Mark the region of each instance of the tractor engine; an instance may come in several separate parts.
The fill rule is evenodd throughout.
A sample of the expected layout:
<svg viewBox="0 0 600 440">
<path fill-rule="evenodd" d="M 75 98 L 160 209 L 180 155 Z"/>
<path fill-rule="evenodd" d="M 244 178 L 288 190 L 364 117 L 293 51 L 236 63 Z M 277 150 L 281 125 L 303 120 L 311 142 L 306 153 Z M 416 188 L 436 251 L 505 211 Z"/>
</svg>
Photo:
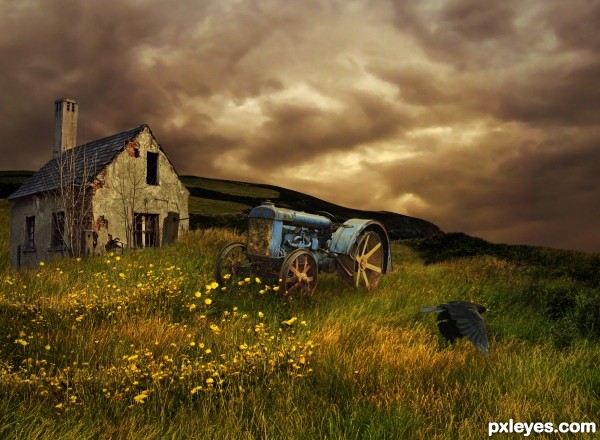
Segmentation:
<svg viewBox="0 0 600 440">
<path fill-rule="evenodd" d="M 282 258 L 297 249 L 306 249 L 314 252 L 325 247 L 327 241 L 331 239 L 332 231 L 332 221 L 327 217 L 275 207 L 272 202 L 267 201 L 261 205 L 252 209 L 249 215 L 248 240 L 248 254 L 273 258 Z"/>
</svg>

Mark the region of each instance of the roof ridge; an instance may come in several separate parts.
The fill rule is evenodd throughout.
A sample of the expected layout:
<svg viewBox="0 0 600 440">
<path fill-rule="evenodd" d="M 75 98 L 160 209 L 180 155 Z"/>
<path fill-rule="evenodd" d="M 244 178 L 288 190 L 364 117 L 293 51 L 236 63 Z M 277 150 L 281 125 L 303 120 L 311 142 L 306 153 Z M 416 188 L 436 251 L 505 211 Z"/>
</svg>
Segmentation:
<svg viewBox="0 0 600 440">
<path fill-rule="evenodd" d="M 75 181 L 89 181 L 92 177 L 96 176 L 99 171 L 112 161 L 116 154 L 124 148 L 127 142 L 141 131 L 146 128 L 150 129 L 146 123 L 111 135 L 78 145 L 65 151 L 68 157 L 74 157 L 75 167 Z M 56 162 L 57 158 L 51 158 L 34 174 L 28 179 L 14 192 L 7 197 L 7 200 L 12 200 L 56 189 L 56 185 L 52 183 L 57 181 L 53 177 L 56 167 L 51 166 Z M 79 153 L 87 147 L 93 147 L 92 155 L 82 154 Z M 89 160 L 91 163 L 82 163 Z M 93 174 L 89 173 L 91 169 Z"/>
</svg>

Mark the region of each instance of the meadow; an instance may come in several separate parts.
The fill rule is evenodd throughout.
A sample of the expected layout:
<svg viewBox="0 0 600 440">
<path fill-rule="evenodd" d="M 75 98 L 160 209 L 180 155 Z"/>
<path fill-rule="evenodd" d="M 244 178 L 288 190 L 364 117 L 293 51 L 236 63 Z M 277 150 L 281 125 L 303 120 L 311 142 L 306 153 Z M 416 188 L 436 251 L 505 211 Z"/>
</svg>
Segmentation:
<svg viewBox="0 0 600 440">
<path fill-rule="evenodd" d="M 49 261 L 31 270 L 15 271 L 8 268 L 8 206 L 3 200 L 0 206 L 0 439 L 85 439 L 478 439 L 487 437 L 488 422 L 600 422 L 600 288 L 597 255 L 526 247 L 489 246 L 465 236 L 448 235 L 446 239 L 401 241 L 393 244 L 394 271 L 383 277 L 376 292 L 352 291 L 331 275 L 322 275 L 313 297 L 283 297 L 269 280 L 251 278 L 226 286 L 217 285 L 212 278 L 214 259 L 221 245 L 244 237 L 225 229 L 195 230 L 171 247 L 90 258 Z M 420 307 L 462 298 L 482 303 L 492 310 L 486 314 L 491 351 L 483 355 L 465 340 L 449 346 L 438 336 L 434 316 L 420 314 Z M 535 434 L 535 438 L 594 438 L 585 434 Z"/>
</svg>

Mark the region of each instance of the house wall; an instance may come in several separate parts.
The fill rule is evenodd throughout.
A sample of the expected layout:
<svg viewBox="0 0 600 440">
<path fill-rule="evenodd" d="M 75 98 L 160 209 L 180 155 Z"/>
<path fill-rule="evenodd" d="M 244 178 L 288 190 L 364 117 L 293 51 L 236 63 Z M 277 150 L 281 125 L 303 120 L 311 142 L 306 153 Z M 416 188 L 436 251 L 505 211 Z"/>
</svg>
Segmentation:
<svg viewBox="0 0 600 440">
<path fill-rule="evenodd" d="M 164 245 L 174 241 L 189 228 L 188 201 L 189 193 L 182 183 L 168 159 L 159 147 L 147 126 L 129 144 L 99 175 L 92 204 L 93 228 L 97 235 L 97 248 L 103 249 L 111 237 L 119 240 L 128 248 L 134 248 L 133 219 L 135 213 L 157 214 L 159 219 L 158 245 Z M 150 185 L 146 183 L 147 159 L 147 152 L 158 153 L 158 185 Z"/>
<path fill-rule="evenodd" d="M 52 222 L 53 203 L 47 197 L 41 196 L 34 196 L 15 201 L 12 203 L 10 211 L 10 252 L 9 257 L 11 266 L 16 267 L 32 267 L 36 265 L 41 261 L 48 261 L 54 258 L 61 258 L 67 255 L 65 250 L 54 250 L 50 249 L 52 230 L 51 232 Z M 26 217 L 35 216 L 35 231 L 34 240 L 35 246 L 32 250 L 25 247 L 27 241 Z"/>
<path fill-rule="evenodd" d="M 157 245 L 161 246 L 176 241 L 189 227 L 188 200 L 190 194 L 182 183 L 168 159 L 159 147 L 147 126 L 127 146 L 124 151 L 118 154 L 113 161 L 100 171 L 92 187 L 91 204 L 91 223 L 88 230 L 82 232 L 87 236 L 86 248 L 80 252 L 81 239 L 75 243 L 77 254 L 96 255 L 105 252 L 105 247 L 110 237 L 117 238 L 128 247 L 134 248 L 133 233 L 133 213 L 158 214 L 158 226 Z M 43 261 L 67 256 L 69 252 L 50 248 L 52 233 L 52 213 L 59 204 L 48 197 L 39 195 L 15 200 L 11 203 L 10 216 L 10 264 L 14 267 L 32 267 Z M 150 185 L 146 183 L 147 162 L 147 152 L 158 153 L 158 185 Z M 29 250 L 24 247 L 27 242 L 26 217 L 35 215 L 35 250 Z"/>
</svg>

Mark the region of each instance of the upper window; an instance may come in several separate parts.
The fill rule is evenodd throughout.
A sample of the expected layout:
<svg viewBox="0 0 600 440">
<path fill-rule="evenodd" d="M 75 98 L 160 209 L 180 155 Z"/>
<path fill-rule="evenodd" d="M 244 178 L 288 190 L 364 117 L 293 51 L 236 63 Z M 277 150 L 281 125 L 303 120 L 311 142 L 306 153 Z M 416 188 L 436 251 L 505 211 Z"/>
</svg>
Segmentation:
<svg viewBox="0 0 600 440">
<path fill-rule="evenodd" d="M 158 178 L 158 153 L 147 152 L 147 168 L 146 183 L 150 185 L 159 185 Z"/>
<path fill-rule="evenodd" d="M 52 213 L 52 231 L 50 247 L 53 248 L 59 248 L 63 247 L 65 243 L 64 239 L 65 227 L 65 213 L 63 212 Z"/>
<path fill-rule="evenodd" d="M 25 249 L 30 250 L 35 249 L 35 216 L 27 216 L 26 219 L 26 232 Z"/>
</svg>

